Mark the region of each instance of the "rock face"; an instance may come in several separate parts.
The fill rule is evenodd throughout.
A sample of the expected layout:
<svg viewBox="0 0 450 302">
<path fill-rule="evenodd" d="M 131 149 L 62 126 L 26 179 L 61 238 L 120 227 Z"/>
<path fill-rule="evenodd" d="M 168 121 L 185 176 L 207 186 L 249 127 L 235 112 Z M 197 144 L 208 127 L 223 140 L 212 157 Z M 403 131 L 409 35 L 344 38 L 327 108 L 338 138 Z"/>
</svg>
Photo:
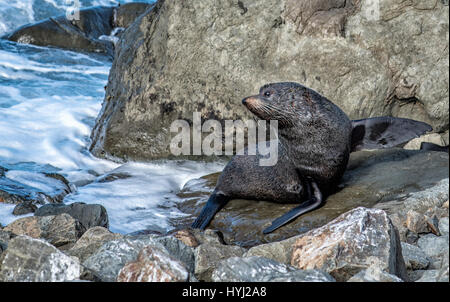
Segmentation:
<svg viewBox="0 0 450 302">
<path fill-rule="evenodd" d="M 214 271 L 212 275 L 212 280 L 216 282 L 334 282 L 335 280 L 327 273 L 317 270 L 300 270 L 288 265 L 283 264 L 273 260 L 261 257 L 252 256 L 252 257 L 245 258 L 233 257 L 220 262 L 218 266 Z"/>
<path fill-rule="evenodd" d="M 405 280 L 407 278 L 405 264 L 401 252 L 400 240 L 397 232 L 384 211 L 359 207 L 342 215 L 323 227 L 309 231 L 298 239 L 294 244 L 291 263 L 295 267 L 302 269 L 320 269 L 329 273 L 338 281 L 345 281 L 363 269 L 375 265 L 384 271 L 397 276 Z"/>
<path fill-rule="evenodd" d="M 407 117 L 428 122 L 440 133 L 448 130 L 448 92 L 449 76 L 448 23 L 449 11 L 448 4 L 439 0 L 401 2 L 390 0 L 371 1 L 317 0 L 271 0 L 260 2 L 226 0 L 218 3 L 187 1 L 158 1 L 154 9 L 141 17 L 126 30 L 118 44 L 102 109 L 92 133 L 91 151 L 97 156 L 142 160 L 169 157 L 170 125 L 175 119 L 184 119 L 192 123 L 193 112 L 200 112 L 203 119 L 247 119 L 251 117 L 239 101 L 246 96 L 255 94 L 262 85 L 270 82 L 291 81 L 299 82 L 319 92 L 337 104 L 353 119 L 385 115 Z"/>
<path fill-rule="evenodd" d="M 223 233 L 227 242 L 234 243 L 244 246 L 253 246 L 263 243 L 278 241 L 295 236 L 310 230 L 324 225 L 344 213 L 359 206 L 380 208 L 385 210 L 390 214 L 399 213 L 401 222 L 408 211 L 413 210 L 423 214 L 429 207 L 439 206 L 448 199 L 448 185 L 449 165 L 448 154 L 439 152 L 427 152 L 397 149 L 356 152 L 351 154 L 349 164 L 340 185 L 340 190 L 327 198 L 325 205 L 318 209 L 301 216 L 291 223 L 267 235 L 262 235 L 262 230 L 268 226 L 275 219 L 297 205 L 277 204 L 263 201 L 237 200 L 231 201 L 218 213 L 210 224 L 210 228 L 219 230 Z M 217 174 L 188 182 L 178 196 L 183 199 L 178 205 L 180 210 L 193 215 L 179 221 L 173 222 L 181 227 L 189 226 L 198 215 L 206 202 L 216 183 Z M 395 224 L 398 228 L 402 224 Z M 254 254 L 265 257 L 266 255 Z"/>
<path fill-rule="evenodd" d="M 87 204 L 78 202 L 71 204 L 67 205 L 61 204 L 48 204 L 41 207 L 35 212 L 35 216 L 42 216 L 57 215 L 65 213 L 76 219 L 87 229 L 98 226 L 106 228 L 110 227 L 109 226 L 109 221 L 106 209 L 102 205 L 94 204 Z"/>
<path fill-rule="evenodd" d="M 46 240 L 51 244 L 57 247 L 76 242 L 82 235 L 85 231 L 84 225 L 79 224 L 81 223 L 67 214 L 60 214 L 62 215 L 39 217 L 27 217 L 16 220 L 4 228 L 4 231 L 8 231 L 15 235 L 25 235 L 34 238 L 41 238 Z"/>
<path fill-rule="evenodd" d="M 126 3 L 121 5 L 114 10 L 114 20 L 113 22 L 115 27 L 119 27 L 126 28 L 132 23 L 141 15 L 146 11 L 154 6 L 153 4 L 136 2 L 134 3 Z"/>
<path fill-rule="evenodd" d="M 141 250 L 136 261 L 135 262 L 131 262 L 126 265 L 120 270 L 117 280 L 119 282 L 184 282 L 188 281 L 189 273 L 181 262 L 173 258 L 161 249 L 149 246 Z"/>
<path fill-rule="evenodd" d="M 25 236 L 18 236 L 10 241 L 8 247 L 3 256 L 3 260 L 0 266 L 0 281 L 7 282 L 61 282 L 65 281 L 76 280 L 80 278 L 81 270 L 80 264 L 51 245 L 41 240 L 35 239 Z"/>
</svg>

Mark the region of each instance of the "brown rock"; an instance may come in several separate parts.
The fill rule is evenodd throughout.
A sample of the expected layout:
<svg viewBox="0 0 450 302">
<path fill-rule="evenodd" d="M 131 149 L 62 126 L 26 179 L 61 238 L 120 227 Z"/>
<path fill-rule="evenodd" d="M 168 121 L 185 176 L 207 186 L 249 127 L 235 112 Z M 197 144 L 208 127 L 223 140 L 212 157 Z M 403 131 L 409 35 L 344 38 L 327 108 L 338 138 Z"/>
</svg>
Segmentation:
<svg viewBox="0 0 450 302">
<path fill-rule="evenodd" d="M 81 237 L 74 245 L 71 249 L 67 251 L 67 254 L 74 256 L 80 259 L 80 262 L 82 262 L 97 251 L 105 242 L 121 238 L 123 235 L 111 233 L 108 229 L 99 226 L 91 228 L 84 233 Z"/>
<path fill-rule="evenodd" d="M 212 274 L 214 270 L 218 265 L 221 260 L 227 259 L 233 257 L 241 257 L 246 250 L 238 246 L 232 246 L 214 243 L 208 243 L 206 244 L 202 244 L 196 248 L 195 253 L 195 276 L 198 280 L 205 281 L 211 281 Z"/>
<path fill-rule="evenodd" d="M 413 232 L 418 233 L 429 233 L 428 227 L 427 225 L 426 218 L 424 215 L 417 212 L 413 210 L 409 210 L 407 214 L 406 221 L 406 227 Z"/>
<path fill-rule="evenodd" d="M 401 254 L 401 248 L 398 233 L 385 212 L 381 210 L 363 208 L 359 207 L 340 216 L 323 227 L 309 231 L 298 239 L 294 245 L 291 262 L 293 266 L 302 269 L 320 269 L 329 273 L 338 281 L 345 281 L 362 270 L 376 264 L 381 270 L 397 276 L 404 280 L 407 278 L 405 264 Z"/>
<path fill-rule="evenodd" d="M 140 252 L 136 261 L 126 264 L 120 271 L 117 280 L 119 282 L 184 282 L 188 281 L 189 274 L 183 264 L 160 249 L 152 246 L 148 246 Z"/>
<path fill-rule="evenodd" d="M 197 247 L 199 244 L 197 240 L 192 232 L 186 229 L 187 230 L 181 230 L 176 232 L 173 236 L 178 239 L 186 245 L 190 247 Z"/>
<path fill-rule="evenodd" d="M 8 225 L 4 230 L 12 233 L 15 235 L 26 235 L 35 238 L 40 238 L 45 239 L 54 246 L 59 247 L 66 244 L 75 243 L 82 235 L 85 231 L 85 229 L 78 220 L 76 220 L 67 214 L 60 214 L 62 215 L 39 217 L 34 216 L 32 217 L 25 217 L 17 220 Z"/>
</svg>

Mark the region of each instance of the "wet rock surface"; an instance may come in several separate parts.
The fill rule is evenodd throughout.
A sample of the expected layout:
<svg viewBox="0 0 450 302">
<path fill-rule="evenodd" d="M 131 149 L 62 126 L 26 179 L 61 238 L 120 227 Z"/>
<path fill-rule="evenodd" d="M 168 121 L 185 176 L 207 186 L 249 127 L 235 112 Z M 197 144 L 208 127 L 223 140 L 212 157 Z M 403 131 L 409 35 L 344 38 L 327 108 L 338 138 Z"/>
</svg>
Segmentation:
<svg viewBox="0 0 450 302">
<path fill-rule="evenodd" d="M 113 46 L 111 42 L 105 41 L 98 39 L 101 35 L 109 35 L 112 29 L 114 7 L 94 7 L 79 10 L 79 20 L 68 20 L 65 15 L 55 17 L 51 17 L 33 24 L 24 25 L 15 31 L 2 38 L 21 43 L 32 44 L 42 46 L 51 46 L 89 52 L 103 53 L 113 56 Z"/>
<path fill-rule="evenodd" d="M 281 240 L 300 234 L 324 225 L 341 214 L 359 206 L 370 207 L 377 207 L 387 210 L 389 214 L 411 210 L 424 212 L 433 205 L 441 204 L 448 199 L 448 154 L 437 152 L 427 152 L 397 149 L 385 150 L 352 152 L 348 168 L 344 175 L 338 192 L 328 197 L 324 206 L 312 212 L 301 216 L 291 223 L 265 236 L 261 231 L 275 219 L 288 211 L 296 205 L 278 204 L 263 201 L 235 200 L 228 203 L 215 217 L 209 227 L 221 231 L 227 242 L 237 244 L 248 247 Z M 178 196 L 182 199 L 178 207 L 185 212 L 193 215 L 181 221 L 173 222 L 181 227 L 190 225 L 202 209 L 213 189 L 219 173 L 188 182 Z"/>
<path fill-rule="evenodd" d="M 87 229 L 98 226 L 106 228 L 110 227 L 109 226 L 109 221 L 106 209 L 102 205 L 94 204 L 87 204 L 79 202 L 67 205 L 61 204 L 47 204 L 42 206 L 35 212 L 34 216 L 46 216 L 57 215 L 65 213 L 77 220 Z"/>
<path fill-rule="evenodd" d="M 0 203 L 17 204 L 16 215 L 26 212 L 30 213 L 35 209 L 34 205 L 49 203 L 60 203 L 66 195 L 73 191 L 69 183 L 63 176 L 52 171 L 52 167 L 47 167 L 41 166 L 31 163 L 24 163 L 1 168 L 0 179 Z"/>
</svg>

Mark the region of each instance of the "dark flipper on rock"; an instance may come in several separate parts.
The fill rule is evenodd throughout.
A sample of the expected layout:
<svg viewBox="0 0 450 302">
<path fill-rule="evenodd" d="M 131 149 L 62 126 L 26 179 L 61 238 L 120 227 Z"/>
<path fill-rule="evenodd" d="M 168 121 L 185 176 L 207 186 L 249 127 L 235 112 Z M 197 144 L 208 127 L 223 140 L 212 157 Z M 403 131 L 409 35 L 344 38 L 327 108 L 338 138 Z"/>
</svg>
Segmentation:
<svg viewBox="0 0 450 302">
<path fill-rule="evenodd" d="M 431 126 L 425 123 L 409 119 L 392 117 L 386 116 L 388 117 L 377 117 L 351 121 L 353 128 L 352 132 L 351 151 L 356 151 L 364 149 L 383 149 L 397 146 L 432 130 Z"/>
<path fill-rule="evenodd" d="M 203 230 L 207 227 L 213 218 L 215 214 L 223 208 L 228 202 L 231 198 L 219 192 L 213 192 L 207 202 L 202 211 L 192 225 L 192 228 L 198 228 Z"/>
<path fill-rule="evenodd" d="M 321 194 L 320 190 L 317 185 L 314 181 L 310 181 L 309 183 L 312 187 L 313 192 L 306 202 L 304 202 L 299 206 L 292 209 L 280 217 L 274 220 L 271 225 L 263 231 L 263 234 L 267 234 L 272 232 L 284 225 L 292 221 L 299 216 L 303 214 L 313 210 L 317 208 L 322 204 L 323 200 L 322 194 Z"/>
<path fill-rule="evenodd" d="M 449 152 L 449 145 L 445 146 L 441 146 L 433 143 L 423 142 L 422 141 L 420 148 L 420 150 L 436 151 L 441 152 Z"/>
</svg>

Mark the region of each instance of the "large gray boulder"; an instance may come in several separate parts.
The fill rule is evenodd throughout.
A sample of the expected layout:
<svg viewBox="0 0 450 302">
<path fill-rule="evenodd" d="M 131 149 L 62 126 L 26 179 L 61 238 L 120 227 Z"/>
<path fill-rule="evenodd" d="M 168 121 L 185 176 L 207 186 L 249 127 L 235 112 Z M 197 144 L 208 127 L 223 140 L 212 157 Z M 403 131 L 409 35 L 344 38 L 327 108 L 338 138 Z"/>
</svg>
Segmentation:
<svg viewBox="0 0 450 302">
<path fill-rule="evenodd" d="M 126 30 L 118 43 L 102 109 L 92 133 L 91 151 L 98 157 L 115 157 L 138 160 L 170 157 L 169 144 L 171 139 L 170 126 L 175 119 L 184 119 L 192 123 L 193 112 L 200 112 L 203 119 L 247 119 L 251 116 L 241 105 L 241 98 L 256 93 L 260 86 L 269 82 L 290 81 L 299 82 L 319 92 L 337 104 L 353 119 L 385 115 L 407 117 L 428 122 L 440 133 L 448 130 L 449 69 L 448 34 L 449 3 L 437 0 L 400 2 L 392 0 L 368 1 L 316 0 L 218 1 L 214 2 L 190 0 L 182 1 L 160 0 L 153 10 L 140 17 Z"/>
<path fill-rule="evenodd" d="M 109 226 L 109 221 L 106 209 L 102 205 L 96 204 L 87 204 L 80 202 L 67 205 L 61 204 L 47 204 L 43 206 L 36 210 L 35 216 L 46 216 L 57 215 L 65 213 L 76 219 L 87 229 L 98 226 L 106 228 L 110 227 Z"/>
<path fill-rule="evenodd" d="M 79 262 L 64 254 L 48 243 L 42 240 L 31 238 L 27 236 L 19 236 L 9 241 L 7 249 L 2 256 L 2 261 L 0 264 L 0 281 L 7 282 L 60 282 L 74 280 L 78 280 L 82 272 L 82 268 Z"/>
<path fill-rule="evenodd" d="M 375 265 L 380 270 L 396 276 L 403 280 L 407 281 L 407 274 L 398 232 L 393 225 L 384 211 L 359 207 L 340 216 L 323 227 L 309 231 L 296 240 L 292 253 L 291 264 L 300 269 L 319 269 L 328 272 L 338 281 L 346 281 L 361 271 Z"/>
</svg>

